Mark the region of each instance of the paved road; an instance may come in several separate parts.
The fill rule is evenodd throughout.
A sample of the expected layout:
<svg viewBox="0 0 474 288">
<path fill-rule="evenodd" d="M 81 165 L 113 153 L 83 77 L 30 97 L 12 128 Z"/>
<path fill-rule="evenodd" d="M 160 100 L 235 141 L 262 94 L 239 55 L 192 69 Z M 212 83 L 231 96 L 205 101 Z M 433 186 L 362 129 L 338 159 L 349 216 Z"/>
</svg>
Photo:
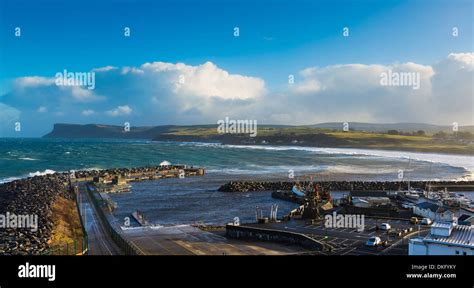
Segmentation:
<svg viewBox="0 0 474 288">
<path fill-rule="evenodd" d="M 88 234 L 89 250 L 89 255 L 120 255 L 124 253 L 120 250 L 110 237 L 105 228 L 99 219 L 96 213 L 95 208 L 92 204 L 88 194 L 86 190 L 85 186 L 81 185 L 79 187 L 79 199 L 81 207 L 82 213 L 86 216 L 83 219 L 85 223 L 86 230 Z"/>
<path fill-rule="evenodd" d="M 247 226 L 268 228 L 271 229 L 283 230 L 305 234 L 315 239 L 329 244 L 336 248 L 335 254 L 350 255 L 377 255 L 382 253 L 387 254 L 393 254 L 408 255 L 407 239 L 402 240 L 393 235 L 388 236 L 386 232 L 380 230 L 376 230 L 375 226 L 386 221 L 396 230 L 411 227 L 416 229 L 416 226 L 411 224 L 407 221 L 397 220 L 377 220 L 370 218 L 365 218 L 365 231 L 358 232 L 355 228 L 325 228 L 323 224 L 323 220 L 319 221 L 315 224 L 308 224 L 304 221 L 299 220 L 279 223 L 269 223 L 262 226 L 261 224 L 251 224 Z M 389 247 L 366 247 L 365 242 L 372 236 L 378 236 L 383 240 L 389 239 Z M 421 227 L 421 236 L 428 234 L 429 227 Z"/>
</svg>

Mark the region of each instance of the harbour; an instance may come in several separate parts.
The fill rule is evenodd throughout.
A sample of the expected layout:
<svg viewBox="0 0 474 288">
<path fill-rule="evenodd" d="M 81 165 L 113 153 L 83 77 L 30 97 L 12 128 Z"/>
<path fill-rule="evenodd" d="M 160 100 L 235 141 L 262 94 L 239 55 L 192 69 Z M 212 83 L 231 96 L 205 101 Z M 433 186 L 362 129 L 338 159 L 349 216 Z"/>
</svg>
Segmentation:
<svg viewBox="0 0 474 288">
<path fill-rule="evenodd" d="M 136 211 L 126 208 L 138 225 L 120 225 L 122 216 L 127 217 L 127 213 L 113 211 L 111 215 L 119 225 L 122 234 L 145 254 L 159 254 L 166 255 L 174 253 L 178 255 L 217 253 L 203 247 L 212 246 L 223 254 L 241 254 L 244 246 L 249 245 L 272 245 L 277 250 L 282 246 L 293 247 L 287 253 L 337 255 L 363 255 L 394 254 L 407 255 L 409 238 L 425 236 L 429 233 L 429 225 L 420 225 L 411 220 L 418 215 L 402 206 L 404 200 L 398 198 L 396 191 L 339 191 L 343 194 L 335 198 L 328 195 L 316 199 L 325 203 L 314 203 L 315 210 L 308 207 L 308 198 L 298 200 L 281 198 L 275 204 L 275 191 L 258 191 L 258 185 L 246 182 L 247 187 L 257 187 L 255 191 L 244 187 L 245 192 L 228 192 L 222 191 L 227 184 L 214 189 L 213 193 L 237 195 L 256 195 L 267 198 L 266 204 L 252 205 L 253 212 L 244 216 L 245 205 L 240 204 L 241 209 L 231 214 L 225 207 L 220 207 L 208 197 L 206 202 L 224 212 L 225 218 L 219 222 L 190 220 L 170 223 L 143 207 Z M 331 215 L 336 212 L 342 215 L 364 215 L 366 221 L 362 230 L 356 227 L 326 227 L 324 221 L 325 215 Z M 382 185 L 388 187 L 412 185 L 401 182 L 395 183 L 388 182 L 362 183 L 348 181 L 340 183 L 332 182 L 314 182 L 315 187 L 343 186 L 352 187 L 370 187 Z M 185 186 L 193 184 L 199 186 L 200 179 L 207 183 L 205 173 L 201 173 L 204 178 L 181 178 L 177 177 L 159 180 L 183 184 L 181 180 L 189 181 Z M 436 183 L 452 187 L 465 187 L 473 184 L 465 181 Z M 365 243 L 373 237 L 381 238 L 384 245 L 369 248 Z M 369 200 L 374 207 L 355 206 L 353 200 L 359 198 Z M 134 193 L 132 188 L 132 194 L 109 194 L 121 204 L 120 197 L 129 197 Z M 153 179 L 147 182 L 140 182 L 131 185 L 161 185 Z M 172 208 L 174 221 L 179 220 L 180 209 Z M 379 230 L 380 223 L 385 223 L 391 227 L 390 231 Z M 274 182 L 269 186 L 288 185 L 281 182 Z M 430 181 L 415 183 L 418 185 L 429 185 Z M 171 199 L 172 195 L 167 194 L 167 200 Z M 312 191 L 314 197 L 320 193 Z M 208 209 L 207 213 L 212 213 L 213 209 Z M 187 201 L 188 205 L 197 204 Z M 278 210 L 279 204 L 284 209 Z M 305 211 L 314 211 L 318 212 L 305 213 Z M 161 206 L 154 204 L 155 209 Z M 285 194 L 294 193 L 290 190 Z"/>
</svg>

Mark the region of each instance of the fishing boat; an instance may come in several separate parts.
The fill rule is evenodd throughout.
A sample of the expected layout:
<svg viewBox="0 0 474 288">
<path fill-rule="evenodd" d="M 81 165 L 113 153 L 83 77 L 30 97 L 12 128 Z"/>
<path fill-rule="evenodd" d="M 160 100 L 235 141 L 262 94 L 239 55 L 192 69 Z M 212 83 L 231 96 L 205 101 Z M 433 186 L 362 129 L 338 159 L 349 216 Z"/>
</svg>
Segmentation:
<svg viewBox="0 0 474 288">
<path fill-rule="evenodd" d="M 408 180 L 408 185 L 407 190 L 399 190 L 397 191 L 397 195 L 401 198 L 407 201 L 414 202 L 416 203 L 420 198 L 421 197 L 422 197 L 427 193 L 422 189 L 415 189 L 411 188 L 410 183 Z"/>
<path fill-rule="evenodd" d="M 304 197 L 305 195 L 305 193 L 304 192 L 299 190 L 295 184 L 292 188 L 292 193 L 299 197 Z"/>
</svg>

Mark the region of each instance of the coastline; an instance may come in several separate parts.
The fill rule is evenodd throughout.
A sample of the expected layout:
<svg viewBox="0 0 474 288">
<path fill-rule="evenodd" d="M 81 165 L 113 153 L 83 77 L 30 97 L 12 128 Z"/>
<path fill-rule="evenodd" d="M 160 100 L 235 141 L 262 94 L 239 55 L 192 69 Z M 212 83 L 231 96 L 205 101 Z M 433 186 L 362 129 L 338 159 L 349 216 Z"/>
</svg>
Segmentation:
<svg viewBox="0 0 474 288">
<path fill-rule="evenodd" d="M 119 144 L 123 147 L 140 148 L 143 154 L 155 149 L 156 144 L 164 144 L 163 153 L 168 153 L 184 147 L 183 154 L 190 153 L 194 151 L 202 151 L 200 147 L 207 147 L 219 149 L 223 149 L 223 151 L 211 149 L 205 151 L 211 153 L 233 153 L 239 149 L 253 150 L 256 154 L 259 149 L 268 151 L 270 153 L 281 151 L 291 151 L 309 153 L 303 155 L 319 155 L 323 157 L 337 155 L 359 158 L 371 157 L 375 160 L 380 159 L 393 160 L 400 163 L 394 166 L 391 173 L 396 176 L 396 167 L 407 169 L 411 163 L 422 161 L 434 166 L 438 164 L 447 165 L 451 167 L 464 169 L 465 173 L 449 178 L 440 177 L 444 180 L 467 180 L 474 179 L 474 156 L 468 155 L 460 155 L 426 152 L 421 152 L 375 149 L 316 147 L 296 145 L 289 146 L 279 145 L 234 145 L 211 142 L 179 142 L 123 139 L 99 140 L 85 139 L 89 143 L 93 143 L 100 148 L 103 144 Z M 13 148 L 5 147 L 6 159 L 13 161 L 23 158 L 22 162 L 12 162 L 23 167 L 23 173 L 3 173 L 0 183 L 5 183 L 38 175 L 50 174 L 55 172 L 62 173 L 73 170 L 100 170 L 120 166 L 120 167 L 129 166 L 124 163 L 115 163 L 96 162 L 89 165 L 72 165 L 78 158 L 73 158 L 74 148 L 67 149 L 58 161 L 54 159 L 49 160 L 42 157 L 41 153 L 46 153 L 41 147 L 28 149 L 23 152 L 14 147 L 16 141 L 12 141 Z M 255 162 L 255 167 L 246 167 L 237 165 L 230 167 L 221 167 L 221 162 L 212 160 L 212 156 L 201 159 L 206 162 L 203 166 L 214 166 L 208 170 L 221 172 L 229 170 L 229 177 L 245 172 L 265 178 L 265 174 L 275 173 L 280 174 L 287 173 L 290 168 L 299 174 L 310 175 L 316 174 L 326 177 L 350 175 L 356 173 L 347 163 L 334 163 L 334 166 L 326 167 L 317 161 L 306 164 L 302 163 L 277 165 L 278 159 L 274 163 L 265 163 L 261 168 L 259 162 Z M 367 169 L 358 169 L 357 174 L 375 177 L 381 170 L 362 172 L 370 168 L 368 165 Z M 64 139 L 62 143 L 82 145 L 82 139 Z M 145 158 L 142 162 L 138 159 L 129 167 L 145 165 L 150 162 Z M 433 176 L 425 175 L 426 180 L 431 179 L 435 180 L 439 178 L 434 172 Z M 40 156 L 35 152 L 31 156 L 26 151 L 36 151 L 30 149 L 38 149 Z M 47 143 L 50 141 L 41 137 L 36 140 Z M 53 142 L 61 146 L 62 142 L 54 138 Z M 16 152 L 10 154 L 10 149 Z M 9 167 L 6 161 L 4 167 Z M 33 145 L 38 141 L 31 141 Z M 30 170 L 24 169 L 31 166 Z M 432 168 L 426 167 L 426 171 Z M 235 174 L 231 171 L 235 168 Z M 72 158 L 72 162 L 67 161 Z"/>
</svg>

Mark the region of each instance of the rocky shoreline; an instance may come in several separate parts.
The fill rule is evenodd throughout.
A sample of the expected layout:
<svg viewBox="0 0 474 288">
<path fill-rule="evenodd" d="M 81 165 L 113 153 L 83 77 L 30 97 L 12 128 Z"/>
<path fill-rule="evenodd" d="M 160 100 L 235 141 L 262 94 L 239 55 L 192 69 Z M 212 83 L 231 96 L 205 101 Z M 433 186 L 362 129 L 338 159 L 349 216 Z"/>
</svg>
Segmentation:
<svg viewBox="0 0 474 288">
<path fill-rule="evenodd" d="M 0 255 L 36 255 L 41 254 L 50 248 L 48 242 L 51 238 L 54 225 L 52 215 L 52 206 L 58 197 L 62 197 L 71 200 L 75 200 L 74 192 L 71 191 L 68 184 L 70 179 L 74 183 L 74 178 L 78 181 L 82 181 L 88 178 L 118 175 L 144 175 L 157 173 L 164 170 L 182 169 L 187 168 L 183 165 L 161 166 L 126 168 L 113 168 L 101 170 L 84 170 L 74 171 L 73 175 L 67 172 L 50 174 L 15 180 L 15 181 L 0 184 L 0 215 L 6 218 L 6 215 L 23 216 L 37 216 L 37 230 L 33 232 L 31 228 L 24 228 L 0 227 Z"/>
<path fill-rule="evenodd" d="M 74 194 L 68 190 L 66 174 L 57 173 L 17 180 L 0 185 L 0 215 L 24 215 L 37 216 L 37 229 L 25 228 L 9 228 L 0 227 L 0 255 L 19 255 L 40 254 L 49 248 L 48 241 L 50 239 L 54 224 L 52 220 L 52 205 L 59 196 L 69 199 L 74 199 Z"/>
<path fill-rule="evenodd" d="M 319 184 L 323 189 L 331 191 L 349 191 L 356 190 L 389 191 L 406 190 L 408 187 L 408 183 L 396 181 L 393 182 L 387 181 L 318 181 L 313 182 Z M 217 191 L 226 192 L 242 192 L 265 191 L 270 191 L 283 190 L 290 191 L 295 183 L 306 186 L 309 182 L 305 181 L 296 182 L 294 181 L 282 182 L 258 181 L 231 181 L 221 186 Z M 430 184 L 433 190 L 440 190 L 446 188 L 450 191 L 474 191 L 474 181 L 412 181 L 409 185 L 413 188 L 427 189 Z M 456 187 L 456 190 L 453 190 L 449 187 Z"/>
<path fill-rule="evenodd" d="M 29 228 L 10 228 L 0 227 L 0 255 L 18 255 L 41 254 L 49 248 L 49 242 L 54 225 L 52 218 L 52 206 L 59 196 L 73 201 L 76 195 L 68 188 L 69 173 L 53 173 L 55 174 L 42 175 L 0 184 L 0 215 L 12 214 L 17 215 L 38 215 L 38 226 L 36 232 Z M 332 191 L 366 190 L 395 191 L 401 189 L 407 189 L 407 182 L 398 182 L 376 181 L 371 182 L 359 181 L 323 181 L 317 182 L 322 188 Z M 283 182 L 259 181 L 232 181 L 221 186 L 217 191 L 228 192 L 242 192 L 261 191 L 290 190 L 296 182 L 292 181 Z M 165 170 L 186 168 L 183 166 L 154 166 L 150 167 L 126 168 L 116 168 L 101 170 L 87 170 L 75 171 L 74 175 L 77 179 L 108 175 L 126 175 L 155 173 Z M 451 191 L 473 191 L 474 181 L 413 181 L 409 183 L 412 188 L 419 188 L 426 189 L 430 183 L 435 191 L 446 187 Z M 300 184 L 305 185 L 309 182 L 298 182 Z"/>
</svg>

